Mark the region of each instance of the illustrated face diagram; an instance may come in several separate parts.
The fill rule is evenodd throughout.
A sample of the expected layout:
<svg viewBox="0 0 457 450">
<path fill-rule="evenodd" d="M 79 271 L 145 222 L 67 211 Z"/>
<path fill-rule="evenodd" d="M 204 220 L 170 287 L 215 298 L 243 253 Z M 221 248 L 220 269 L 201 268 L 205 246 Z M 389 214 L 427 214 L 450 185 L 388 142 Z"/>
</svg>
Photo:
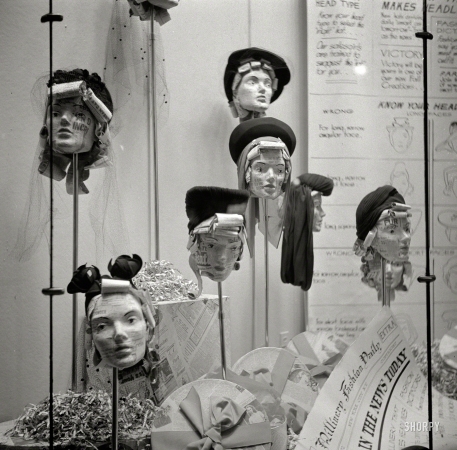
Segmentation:
<svg viewBox="0 0 457 450">
<path fill-rule="evenodd" d="M 451 209 L 442 211 L 438 214 L 438 222 L 445 227 L 445 233 L 448 240 L 451 244 L 457 244 L 457 210 L 449 210 Z"/>
<path fill-rule="evenodd" d="M 448 167 L 444 169 L 443 174 L 445 184 L 445 188 L 443 192 L 446 196 L 454 196 L 457 200 L 457 165 L 453 165 Z"/>
<path fill-rule="evenodd" d="M 389 134 L 389 140 L 391 145 L 397 153 L 404 153 L 408 150 L 411 145 L 413 137 L 413 132 L 414 128 L 411 126 L 409 124 L 408 118 L 394 118 L 394 121 L 392 125 L 387 127 L 387 130 Z"/>
<path fill-rule="evenodd" d="M 449 136 L 443 141 L 438 144 L 435 148 L 435 152 L 445 152 L 455 154 L 457 154 L 457 121 L 453 121 L 450 125 L 449 130 Z"/>
<path fill-rule="evenodd" d="M 390 184 L 395 187 L 400 194 L 405 198 L 411 196 L 414 191 L 414 187 L 410 180 L 410 176 L 406 166 L 405 162 L 397 162 L 394 167 L 390 175 Z"/>
<path fill-rule="evenodd" d="M 454 256 L 447 261 L 443 268 L 443 278 L 448 288 L 455 294 L 457 294 L 457 256 Z"/>
</svg>

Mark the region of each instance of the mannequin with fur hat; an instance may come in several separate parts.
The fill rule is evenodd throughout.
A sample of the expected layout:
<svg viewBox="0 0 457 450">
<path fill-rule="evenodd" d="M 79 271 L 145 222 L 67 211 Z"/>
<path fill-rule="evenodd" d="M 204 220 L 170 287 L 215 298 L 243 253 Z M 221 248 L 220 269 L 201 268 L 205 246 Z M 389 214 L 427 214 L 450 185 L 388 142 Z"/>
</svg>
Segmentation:
<svg viewBox="0 0 457 450">
<path fill-rule="evenodd" d="M 205 276 L 216 282 L 221 282 L 228 278 L 233 269 L 238 271 L 245 241 L 245 232 L 244 215 L 249 195 L 247 191 L 215 187 L 195 186 L 186 193 L 186 213 L 189 219 L 188 227 L 189 231 L 189 239 L 187 247 L 190 252 L 189 263 L 197 277 L 198 285 L 198 293 L 189 293 L 190 298 L 198 298 L 202 290 L 202 276 Z"/>
</svg>

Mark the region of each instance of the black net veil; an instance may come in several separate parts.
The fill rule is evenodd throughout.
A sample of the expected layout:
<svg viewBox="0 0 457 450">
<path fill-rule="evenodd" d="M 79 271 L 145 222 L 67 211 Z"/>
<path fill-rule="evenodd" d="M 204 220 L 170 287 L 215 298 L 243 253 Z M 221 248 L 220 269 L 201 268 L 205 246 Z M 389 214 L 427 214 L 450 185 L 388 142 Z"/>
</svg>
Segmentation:
<svg viewBox="0 0 457 450">
<path fill-rule="evenodd" d="M 96 182 L 91 185 L 89 195 L 80 195 L 80 214 L 88 214 L 95 239 L 96 261 L 103 261 L 115 254 L 129 253 L 129 240 L 122 205 L 117 174 L 116 153 L 116 136 L 124 125 L 122 118 L 124 108 L 135 92 L 140 94 L 141 101 L 146 102 L 149 89 L 149 76 L 151 36 L 148 32 L 148 25 L 135 17 L 130 17 L 128 3 L 114 0 L 110 24 L 103 75 L 104 81 L 111 95 L 114 106 L 113 117 L 109 124 L 111 139 L 107 147 L 107 162 L 103 167 L 90 170 L 90 175 Z M 39 136 L 33 161 L 28 189 L 27 201 L 19 223 L 17 240 L 11 254 L 19 261 L 30 260 L 40 245 L 44 236 L 49 243 L 50 202 L 49 179 L 39 173 L 40 158 L 45 142 L 43 137 Z M 168 93 L 165 77 L 165 68 L 162 42 L 157 24 L 154 28 L 154 44 L 155 95 L 157 117 L 160 122 L 168 118 Z M 53 181 L 53 212 L 56 223 L 72 216 L 73 197 L 65 192 L 65 181 Z M 38 78 L 31 91 L 32 110 L 44 125 L 48 98 L 47 83 L 50 77 L 48 72 Z M 62 70 L 74 70 L 74 66 Z"/>
</svg>

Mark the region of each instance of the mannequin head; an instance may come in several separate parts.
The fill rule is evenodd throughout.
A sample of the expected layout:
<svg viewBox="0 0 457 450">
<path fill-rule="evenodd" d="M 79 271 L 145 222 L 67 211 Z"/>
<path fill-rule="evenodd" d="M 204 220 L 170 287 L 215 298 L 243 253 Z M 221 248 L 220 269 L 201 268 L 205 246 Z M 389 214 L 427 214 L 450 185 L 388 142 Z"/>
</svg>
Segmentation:
<svg viewBox="0 0 457 450">
<path fill-rule="evenodd" d="M 237 270 L 239 266 L 238 262 L 241 258 L 243 247 L 243 243 L 240 236 L 228 236 L 221 234 L 215 234 L 206 233 L 197 235 L 197 241 L 198 249 L 192 255 L 202 276 L 205 276 L 216 282 L 221 282 L 227 279 L 233 269 Z"/>
<path fill-rule="evenodd" d="M 238 110 L 243 110 L 252 112 L 263 113 L 267 110 L 270 104 L 273 93 L 273 81 L 269 72 L 262 69 L 257 69 L 249 72 L 242 76 L 238 86 L 233 91 L 233 100 Z"/>
<path fill-rule="evenodd" d="M 384 210 L 376 225 L 376 234 L 371 245 L 383 258 L 390 262 L 402 262 L 409 260 L 409 248 L 411 240 L 411 222 L 409 216 L 397 218 L 392 216 L 392 209 Z"/>
<path fill-rule="evenodd" d="M 112 277 L 106 276 L 101 277 L 98 267 L 82 265 L 75 271 L 66 291 L 70 293 L 83 292 L 86 296 L 85 304 L 87 325 L 86 332 L 91 336 L 95 348 L 93 364 L 97 365 L 101 362 L 107 366 L 122 369 L 131 367 L 141 361 L 145 356 L 148 349 L 148 343 L 151 341 L 155 324 L 151 299 L 146 291 L 135 289 L 131 283 L 131 279 L 138 273 L 142 266 L 142 259 L 137 255 L 122 255 L 113 263 L 109 263 L 108 268 Z"/>
<path fill-rule="evenodd" d="M 322 207 L 322 193 L 317 191 L 312 192 L 312 196 L 314 207 L 314 212 L 313 223 L 312 232 L 320 232 L 322 227 L 323 218 L 324 218 L 326 214 Z"/>
<path fill-rule="evenodd" d="M 246 182 L 249 187 L 249 190 L 254 197 L 263 198 L 276 199 L 283 191 L 283 187 L 284 183 L 287 179 L 290 169 L 290 164 L 285 165 L 287 161 L 283 155 L 282 149 L 270 149 L 266 148 L 260 150 L 259 154 L 250 161 L 250 165 L 246 173 Z"/>
<path fill-rule="evenodd" d="M 291 165 L 290 158 L 294 151 L 296 142 L 294 133 L 288 125 L 276 119 L 265 117 L 250 121 L 243 122 L 236 127 L 230 136 L 229 147 L 233 161 L 237 164 L 239 188 L 248 190 L 253 197 L 275 199 L 285 192 L 290 182 Z"/>
<path fill-rule="evenodd" d="M 373 259 L 373 255 L 377 253 L 389 262 L 403 262 L 409 260 L 409 249 L 411 237 L 411 230 L 409 206 L 404 204 L 404 199 L 393 186 L 386 185 L 375 190 L 363 198 L 356 211 L 356 226 L 358 238 L 354 245 L 354 250 L 358 256 L 364 256 L 367 260 Z"/>
<path fill-rule="evenodd" d="M 290 72 L 285 61 L 280 57 L 268 51 L 253 47 L 233 52 L 230 56 L 224 74 L 224 88 L 234 117 L 239 117 L 241 121 L 263 117 L 271 102 L 275 101 L 280 95 L 284 87 L 290 80 Z"/>
<path fill-rule="evenodd" d="M 386 263 L 386 285 L 390 292 L 389 298 L 393 301 L 395 298 L 395 291 L 407 291 L 408 287 L 406 283 L 407 280 L 411 279 L 412 273 L 412 268 L 411 263 L 407 262 Z M 368 261 L 363 257 L 361 269 L 363 275 L 362 282 L 368 286 L 376 289 L 378 297 L 378 301 L 382 299 L 382 279 L 381 256 L 379 253 L 375 253 L 373 259 Z"/>
<path fill-rule="evenodd" d="M 71 71 L 57 70 L 48 84 L 49 90 L 52 88 L 52 134 L 53 148 L 57 153 L 68 154 L 90 152 L 94 143 L 98 140 L 96 136 L 97 127 L 98 135 L 102 134 L 102 123 L 108 123 L 112 116 L 113 106 L 109 91 L 96 73 L 91 74 L 86 70 L 76 69 Z M 51 107 L 48 100 L 46 115 L 45 127 L 47 134 L 51 128 Z"/>
<path fill-rule="evenodd" d="M 189 231 L 189 238 L 187 247 L 190 252 L 189 263 L 197 278 L 199 291 L 197 295 L 189 293 L 190 298 L 195 298 L 200 295 L 202 288 L 201 276 L 205 276 L 216 282 L 221 282 L 227 279 L 233 270 L 238 270 L 243 250 L 245 232 L 243 215 L 246 209 L 249 193 L 246 191 L 214 187 L 195 186 L 186 193 L 186 213 L 189 219 L 188 227 Z"/>
<path fill-rule="evenodd" d="M 62 98 L 53 98 L 52 105 L 52 135 L 53 147 L 56 152 L 65 154 L 82 153 L 90 151 L 95 141 L 95 118 L 83 101 L 81 97 Z M 48 105 L 46 116 L 46 126 L 49 131 L 51 128 L 51 109 Z"/>
<path fill-rule="evenodd" d="M 133 288 L 131 292 L 103 295 L 93 300 L 94 304 L 89 320 L 93 340 L 103 362 L 108 366 L 123 369 L 133 366 L 145 356 L 149 334 L 149 328 L 142 310 L 140 300 L 136 297 Z"/>
</svg>

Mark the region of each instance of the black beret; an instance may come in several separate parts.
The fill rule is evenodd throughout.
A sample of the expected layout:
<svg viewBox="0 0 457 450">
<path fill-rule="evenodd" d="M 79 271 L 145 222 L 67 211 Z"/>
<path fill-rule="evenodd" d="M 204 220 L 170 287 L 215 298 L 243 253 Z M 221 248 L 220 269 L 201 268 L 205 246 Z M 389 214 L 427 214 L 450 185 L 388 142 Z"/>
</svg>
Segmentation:
<svg viewBox="0 0 457 450">
<path fill-rule="evenodd" d="M 278 84 L 277 89 L 273 93 L 271 100 L 273 103 L 281 94 L 284 86 L 289 83 L 291 77 L 289 69 L 284 59 L 273 53 L 256 47 L 252 47 L 233 52 L 229 57 L 228 60 L 224 75 L 224 87 L 227 98 L 230 103 L 233 99 L 232 84 L 239 67 L 244 64 L 251 61 L 261 61 L 262 59 L 270 63 L 278 80 Z"/>
<path fill-rule="evenodd" d="M 230 213 L 244 214 L 249 197 L 248 191 L 244 190 L 232 189 L 208 186 L 196 186 L 187 191 L 185 200 L 186 208 L 186 213 L 189 219 L 188 228 L 190 232 L 199 224 L 205 220 L 213 216 L 217 213 L 226 213 L 231 205 Z"/>
<path fill-rule="evenodd" d="M 230 137 L 229 146 L 231 156 L 234 162 L 237 163 L 239 157 L 243 150 L 252 140 L 263 137 L 267 137 L 280 138 L 287 147 L 291 157 L 293 153 L 296 145 L 296 138 L 292 129 L 285 123 L 277 119 L 270 117 L 264 117 L 262 118 L 252 119 L 241 123 L 234 129 Z"/>
<path fill-rule="evenodd" d="M 392 203 L 406 203 L 403 197 L 392 185 L 385 185 L 366 195 L 359 204 L 356 211 L 356 232 L 359 239 L 364 240 L 369 232 L 376 224 L 383 211 L 390 208 Z"/>
<path fill-rule="evenodd" d="M 97 73 L 90 74 L 86 69 L 75 69 L 70 71 L 60 70 L 55 71 L 52 80 L 53 84 L 59 84 L 77 81 L 85 81 L 88 87 L 90 87 L 94 93 L 105 105 L 109 109 L 112 114 L 113 112 L 113 102 L 110 93 L 105 84 Z M 50 87 L 51 81 L 50 79 L 47 86 Z"/>
<path fill-rule="evenodd" d="M 306 173 L 299 176 L 300 185 L 304 185 L 309 187 L 313 190 L 320 192 L 325 196 L 331 195 L 334 185 L 333 180 L 329 178 L 322 175 L 309 173 Z"/>
</svg>

